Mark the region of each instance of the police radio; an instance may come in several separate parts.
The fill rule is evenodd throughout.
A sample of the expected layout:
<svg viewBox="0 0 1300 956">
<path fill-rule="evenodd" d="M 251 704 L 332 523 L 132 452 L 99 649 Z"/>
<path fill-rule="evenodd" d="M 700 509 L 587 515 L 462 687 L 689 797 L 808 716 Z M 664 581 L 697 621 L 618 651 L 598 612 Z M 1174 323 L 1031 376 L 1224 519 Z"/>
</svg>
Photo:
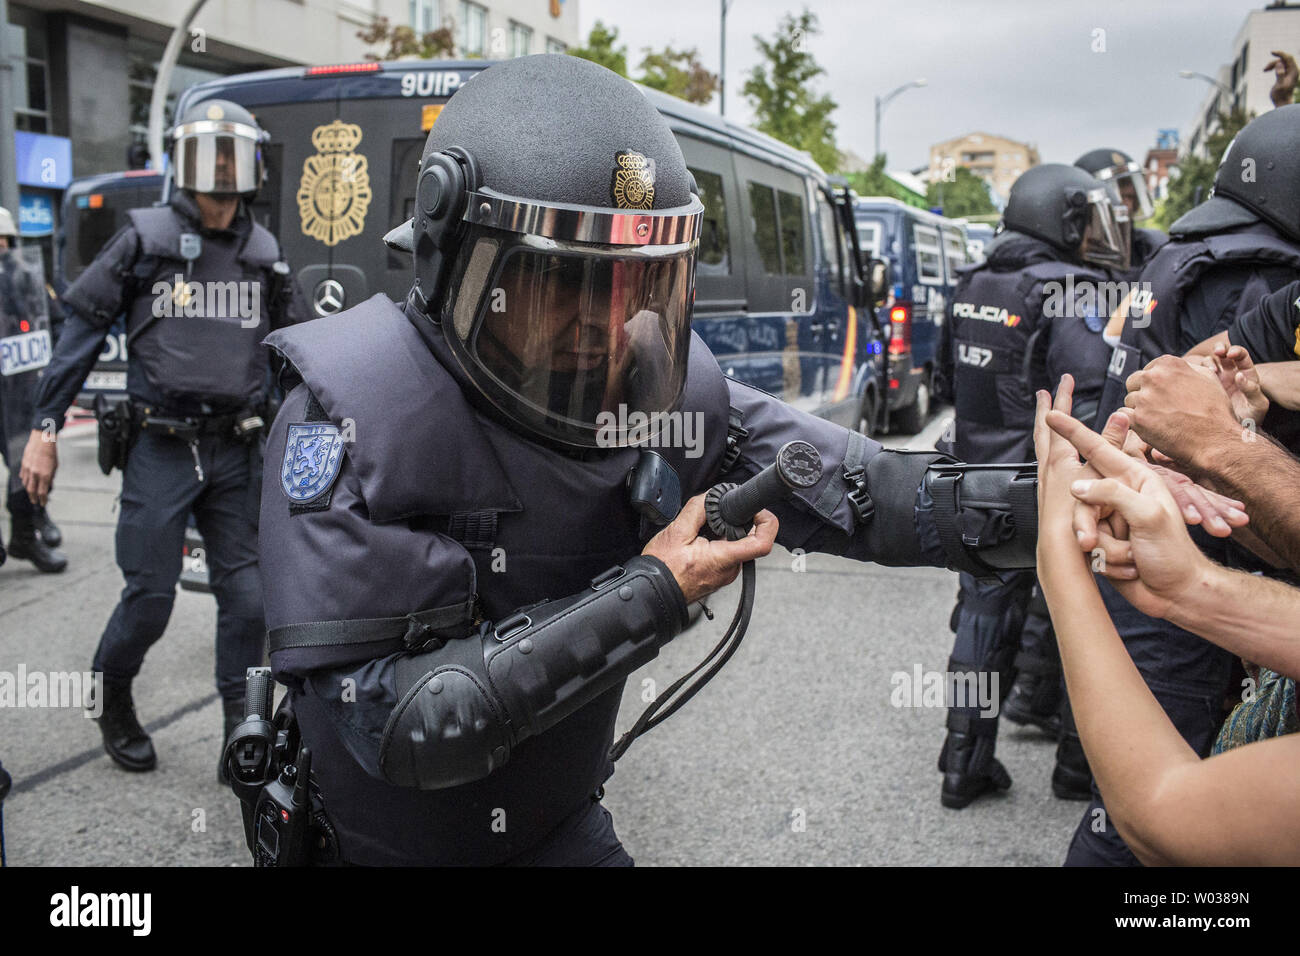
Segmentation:
<svg viewBox="0 0 1300 956">
<path fill-rule="evenodd" d="M 228 737 L 225 753 L 225 767 L 231 789 L 241 801 L 246 841 L 257 867 L 300 866 L 312 863 L 327 864 L 337 859 L 337 845 L 332 827 L 326 818 L 321 797 L 311 778 L 311 750 L 301 742 L 289 697 L 272 716 L 274 684 L 269 667 L 249 667 L 246 673 L 245 716 Z"/>
</svg>

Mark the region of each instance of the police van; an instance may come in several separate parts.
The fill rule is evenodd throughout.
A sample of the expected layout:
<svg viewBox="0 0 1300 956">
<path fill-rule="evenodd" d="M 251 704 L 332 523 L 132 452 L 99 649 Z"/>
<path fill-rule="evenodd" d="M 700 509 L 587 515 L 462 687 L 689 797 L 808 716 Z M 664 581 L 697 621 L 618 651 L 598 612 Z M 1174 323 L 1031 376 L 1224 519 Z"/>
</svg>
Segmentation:
<svg viewBox="0 0 1300 956">
<path fill-rule="evenodd" d="M 882 328 L 866 297 L 848 190 L 830 180 L 808 155 L 666 94 L 645 90 L 676 133 L 706 209 L 700 245 L 693 326 L 712 349 L 725 372 L 807 410 L 869 433 L 874 432 L 884 397 L 885 360 Z M 277 238 L 315 315 L 334 314 L 382 291 L 400 303 L 412 279 L 410 257 L 386 248 L 381 236 L 412 216 L 417 171 L 426 138 L 446 100 L 489 64 L 489 60 L 376 62 L 278 69 L 211 80 L 185 90 L 176 105 L 178 115 L 207 99 L 227 99 L 248 108 L 271 137 L 265 153 L 269 175 L 251 211 Z"/>
<path fill-rule="evenodd" d="M 881 321 L 889 330 L 887 349 L 890 367 L 888 423 L 891 431 L 914 433 L 920 431 L 928 420 L 942 323 L 957 277 L 957 268 L 971 261 L 962 224 L 887 197 L 858 198 L 854 208 L 859 242 L 864 256 L 878 257 L 889 263 L 892 291 L 881 311 Z"/>
<path fill-rule="evenodd" d="M 60 294 L 81 274 L 111 237 L 127 223 L 127 212 L 132 209 L 151 206 L 161 199 L 164 176 L 152 170 L 133 170 L 81 178 L 70 183 L 63 198 L 61 222 L 54 255 L 54 289 Z M 125 398 L 127 369 L 125 318 L 120 315 L 114 323 L 97 362 L 76 398 L 75 405 L 85 409 L 93 409 L 95 396 L 103 392 L 110 402 Z"/>
</svg>

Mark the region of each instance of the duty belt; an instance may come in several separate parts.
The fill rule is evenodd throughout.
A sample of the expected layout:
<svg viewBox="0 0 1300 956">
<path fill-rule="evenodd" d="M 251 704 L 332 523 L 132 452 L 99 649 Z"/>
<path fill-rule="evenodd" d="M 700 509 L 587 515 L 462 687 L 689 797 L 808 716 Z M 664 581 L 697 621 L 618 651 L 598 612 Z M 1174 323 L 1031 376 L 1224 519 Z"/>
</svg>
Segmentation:
<svg viewBox="0 0 1300 956">
<path fill-rule="evenodd" d="M 201 437 L 212 436 L 236 439 L 245 438 L 264 428 L 265 423 L 260 414 L 251 409 L 242 412 L 194 416 L 174 414 L 157 406 L 132 403 L 132 418 L 141 431 L 170 436 L 190 443 Z"/>
</svg>

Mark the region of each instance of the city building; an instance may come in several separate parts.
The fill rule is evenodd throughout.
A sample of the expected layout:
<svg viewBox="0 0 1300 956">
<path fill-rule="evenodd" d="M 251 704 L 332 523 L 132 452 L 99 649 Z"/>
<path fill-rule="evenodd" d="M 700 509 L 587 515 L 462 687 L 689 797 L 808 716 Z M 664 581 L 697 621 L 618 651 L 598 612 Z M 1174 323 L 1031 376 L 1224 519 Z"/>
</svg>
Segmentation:
<svg viewBox="0 0 1300 956">
<path fill-rule="evenodd" d="M 1148 191 L 1154 202 L 1166 198 L 1171 174 L 1176 169 L 1179 149 L 1179 136 L 1177 130 L 1163 129 L 1158 131 L 1156 147 L 1148 150 L 1142 164 L 1145 179 Z"/>
<path fill-rule="evenodd" d="M 3 145 L 0 170 L 16 162 L 23 233 L 47 245 L 55 229 L 62 190 L 74 178 L 143 165 L 150 103 L 162 53 L 174 26 L 182 20 L 194 0 L 126 0 L 112 3 L 87 0 L 9 0 L 2 50 L 12 63 L 13 105 L 15 143 Z M 358 36 L 380 16 L 421 33 L 449 25 L 456 40 L 456 56 L 498 58 L 559 51 L 580 44 L 578 0 L 313 0 L 209 0 L 195 18 L 170 82 L 167 121 L 178 92 L 205 79 L 272 67 L 353 62 L 385 50 L 366 45 Z"/>
<path fill-rule="evenodd" d="M 1012 184 L 1027 169 L 1042 162 L 1038 151 L 1034 145 L 983 132 L 972 132 L 958 138 L 931 145 L 927 180 L 932 182 L 951 175 L 956 166 L 964 166 L 987 184 L 1000 205 L 1005 202 Z"/>
<path fill-rule="evenodd" d="M 1219 114 L 1241 106 L 1247 115 L 1263 113 L 1274 108 L 1269 95 L 1276 76 L 1263 68 L 1272 58 L 1270 50 L 1283 50 L 1300 57 L 1300 3 L 1276 2 L 1247 15 L 1230 48 L 1233 58 L 1214 72 L 1190 76 L 1190 81 L 1201 83 L 1206 87 L 1205 96 L 1190 123 L 1190 131 L 1183 141 L 1188 154 L 1205 157 L 1208 137 L 1217 129 Z M 1187 64 L 1187 73 L 1196 72 L 1198 64 Z"/>
</svg>

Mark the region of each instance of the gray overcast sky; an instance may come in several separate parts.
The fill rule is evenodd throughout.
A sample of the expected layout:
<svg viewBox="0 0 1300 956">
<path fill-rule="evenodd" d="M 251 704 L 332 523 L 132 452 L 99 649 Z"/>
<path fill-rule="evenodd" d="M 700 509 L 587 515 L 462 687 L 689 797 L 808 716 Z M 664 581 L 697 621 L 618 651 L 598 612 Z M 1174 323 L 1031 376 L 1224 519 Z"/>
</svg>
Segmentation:
<svg viewBox="0 0 1300 956">
<path fill-rule="evenodd" d="M 1178 127 L 1185 138 L 1206 91 L 1205 81 L 1180 79 L 1176 71 L 1187 68 L 1213 75 L 1232 55 L 1231 44 L 1248 11 L 1266 6 L 1266 0 L 951 0 L 811 0 L 807 5 L 820 18 L 821 34 L 809 40 L 808 49 L 828 73 L 815 82 L 839 104 L 835 114 L 838 145 L 868 159 L 873 149 L 873 98 L 909 80 L 925 77 L 928 87 L 906 91 L 888 107 L 882 125 L 882 144 L 892 168 L 914 168 L 928 162 L 928 145 L 978 129 L 1038 144 L 1044 162 L 1071 162 L 1088 148 L 1118 146 L 1141 160 L 1160 128 Z M 584 38 L 597 18 L 617 26 L 629 50 L 629 69 L 636 74 L 642 47 L 697 47 L 706 66 L 716 73 L 719 62 L 719 0 L 578 0 Z M 740 91 L 749 69 L 758 61 L 753 34 L 771 35 L 785 12 L 802 8 L 791 0 L 734 0 L 728 10 L 727 115 L 748 122 L 752 117 Z M 1093 30 L 1105 29 L 1106 53 L 1092 53 Z"/>
</svg>

